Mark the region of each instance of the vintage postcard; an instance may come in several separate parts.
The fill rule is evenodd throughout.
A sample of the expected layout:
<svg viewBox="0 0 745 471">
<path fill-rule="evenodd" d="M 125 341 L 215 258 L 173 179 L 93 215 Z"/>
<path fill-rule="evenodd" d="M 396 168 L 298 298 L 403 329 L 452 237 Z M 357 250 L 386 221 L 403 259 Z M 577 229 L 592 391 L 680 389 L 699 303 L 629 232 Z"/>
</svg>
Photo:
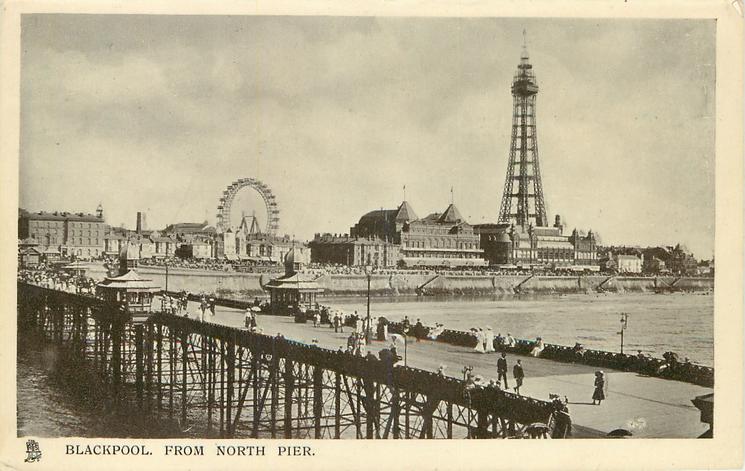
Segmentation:
<svg viewBox="0 0 745 471">
<path fill-rule="evenodd" d="M 556 2 L 290 3 L 94 3 L 6 2 L 2 20 L 2 116 L 3 214 L 10 223 L 2 232 L 3 390 L 0 466 L 10 469 L 707 469 L 742 465 L 742 231 L 743 227 L 742 6 L 739 2 Z"/>
</svg>

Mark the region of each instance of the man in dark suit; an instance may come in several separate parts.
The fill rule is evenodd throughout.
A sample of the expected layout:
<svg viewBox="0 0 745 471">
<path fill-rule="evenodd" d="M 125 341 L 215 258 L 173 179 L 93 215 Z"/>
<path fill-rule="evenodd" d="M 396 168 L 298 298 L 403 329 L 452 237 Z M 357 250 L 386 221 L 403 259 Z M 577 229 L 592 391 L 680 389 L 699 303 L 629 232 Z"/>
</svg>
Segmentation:
<svg viewBox="0 0 745 471">
<path fill-rule="evenodd" d="M 524 377 L 525 377 L 522 365 L 521 364 L 521 360 L 517 360 L 517 362 L 513 369 L 513 375 L 515 379 L 516 383 L 516 387 L 514 388 L 517 394 L 520 395 L 520 388 L 522 385 Z"/>
<path fill-rule="evenodd" d="M 502 383 L 502 377 L 504 382 L 502 384 L 504 389 L 508 389 L 507 378 L 507 373 L 508 369 L 506 357 L 506 353 L 503 352 L 497 362 L 497 370 L 498 376 L 497 381 Z"/>
</svg>

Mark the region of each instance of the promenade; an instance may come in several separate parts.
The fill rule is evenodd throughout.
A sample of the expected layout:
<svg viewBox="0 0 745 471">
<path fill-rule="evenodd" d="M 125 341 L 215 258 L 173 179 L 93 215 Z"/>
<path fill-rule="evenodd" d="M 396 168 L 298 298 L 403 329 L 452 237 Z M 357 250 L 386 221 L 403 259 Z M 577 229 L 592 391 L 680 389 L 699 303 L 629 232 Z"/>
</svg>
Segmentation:
<svg viewBox="0 0 745 471">
<path fill-rule="evenodd" d="M 707 430 L 709 426 L 700 422 L 698 410 L 690 402 L 696 396 L 712 392 L 713 389 L 682 382 L 643 376 L 630 372 L 604 369 L 608 383 L 606 400 L 600 405 L 592 405 L 592 397 L 595 366 L 563 363 L 525 356 L 508 355 L 509 372 L 508 377 L 509 387 L 514 385 L 511 370 L 516 360 L 521 358 L 526 377 L 521 394 L 548 401 L 550 393 L 568 397 L 575 437 L 600 437 L 617 428 L 629 429 L 637 438 L 695 438 Z M 496 353 L 480 354 L 469 348 L 428 341 L 417 342 L 412 337 L 408 343 L 406 358 L 408 366 L 434 371 L 441 365 L 445 365 L 445 375 L 461 378 L 463 365 L 472 365 L 474 373 L 488 380 L 496 377 Z M 345 327 L 345 333 L 336 333 L 327 325 L 314 328 L 311 323 L 298 325 L 291 317 L 257 315 L 257 321 L 264 334 L 273 335 L 280 333 L 286 338 L 310 344 L 316 338 L 320 347 L 333 349 L 344 347 L 351 328 Z M 217 306 L 215 317 L 205 313 L 205 321 L 243 328 L 244 311 Z M 380 349 L 388 347 L 389 343 L 374 341 L 367 349 L 376 354 Z M 191 318 L 199 317 L 200 312 L 197 303 L 190 302 L 188 311 Z M 397 351 L 403 357 L 403 347 Z"/>
</svg>

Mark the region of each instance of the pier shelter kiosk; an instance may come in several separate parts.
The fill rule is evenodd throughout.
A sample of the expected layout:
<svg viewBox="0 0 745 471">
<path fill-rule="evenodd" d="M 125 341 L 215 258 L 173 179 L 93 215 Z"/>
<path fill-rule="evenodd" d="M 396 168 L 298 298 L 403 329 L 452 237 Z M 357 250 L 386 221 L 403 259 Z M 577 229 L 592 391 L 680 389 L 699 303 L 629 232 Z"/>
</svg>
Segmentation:
<svg viewBox="0 0 745 471">
<path fill-rule="evenodd" d="M 264 288 L 270 292 L 271 306 L 271 313 L 275 315 L 294 315 L 300 312 L 316 309 L 316 296 L 324 291 L 312 275 L 304 274 L 298 272 L 302 267 L 301 261 L 296 260 L 294 246 L 285 256 L 284 262 L 285 270 L 285 275 L 267 283 Z"/>
<path fill-rule="evenodd" d="M 136 246 L 127 243 L 121 249 L 119 259 L 120 263 L 118 276 L 108 277 L 96 286 L 96 292 L 98 296 L 106 301 L 117 304 L 133 316 L 133 321 L 145 320 L 151 312 L 151 306 L 154 295 L 159 289 L 152 280 L 143 278 L 135 271 L 139 259 Z"/>
</svg>

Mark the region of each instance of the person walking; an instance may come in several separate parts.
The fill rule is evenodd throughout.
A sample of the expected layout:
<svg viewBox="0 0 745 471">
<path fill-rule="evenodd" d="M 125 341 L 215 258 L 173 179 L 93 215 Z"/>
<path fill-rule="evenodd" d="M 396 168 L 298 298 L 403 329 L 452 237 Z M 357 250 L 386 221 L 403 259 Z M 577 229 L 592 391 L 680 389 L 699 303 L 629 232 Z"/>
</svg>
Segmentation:
<svg viewBox="0 0 745 471">
<path fill-rule="evenodd" d="M 318 327 L 320 325 L 321 319 L 321 315 L 319 311 L 316 311 L 313 318 L 314 320 L 314 327 Z"/>
<path fill-rule="evenodd" d="M 486 328 L 484 341 L 485 341 L 484 349 L 486 353 L 490 353 L 495 351 L 494 344 L 494 340 L 495 338 L 494 333 L 491 327 L 487 326 Z"/>
<path fill-rule="evenodd" d="M 347 351 L 352 351 L 350 352 L 354 353 L 356 349 L 356 336 L 354 332 L 351 332 L 347 340 Z"/>
<path fill-rule="evenodd" d="M 421 321 L 421 319 L 417 319 L 413 329 L 413 332 L 416 339 L 416 342 L 420 342 L 420 341 L 424 336 L 424 327 Z"/>
<path fill-rule="evenodd" d="M 605 388 L 605 379 L 603 371 L 596 371 L 595 374 L 595 382 L 594 380 L 595 389 L 592 397 L 593 401 L 593 405 L 600 405 L 601 401 L 605 399 L 604 386 Z"/>
<path fill-rule="evenodd" d="M 474 349 L 476 352 L 481 353 L 485 353 L 484 347 L 485 341 L 485 335 L 482 329 L 478 328 L 475 333 L 476 339 L 476 345 Z"/>
<path fill-rule="evenodd" d="M 514 389 L 517 394 L 520 395 L 520 387 L 522 386 L 524 378 L 524 372 L 523 368 L 521 364 L 521 360 L 518 359 L 516 364 L 513 368 L 513 376 L 515 380 L 516 384 Z"/>
<path fill-rule="evenodd" d="M 215 316 L 216 301 L 214 297 L 210 297 L 209 302 L 209 309 L 212 316 Z"/>
<path fill-rule="evenodd" d="M 501 382 L 503 378 L 503 389 L 508 389 L 507 379 L 507 375 L 508 367 L 506 357 L 506 353 L 503 352 L 497 362 L 497 369 L 498 377 L 496 381 Z"/>
</svg>

